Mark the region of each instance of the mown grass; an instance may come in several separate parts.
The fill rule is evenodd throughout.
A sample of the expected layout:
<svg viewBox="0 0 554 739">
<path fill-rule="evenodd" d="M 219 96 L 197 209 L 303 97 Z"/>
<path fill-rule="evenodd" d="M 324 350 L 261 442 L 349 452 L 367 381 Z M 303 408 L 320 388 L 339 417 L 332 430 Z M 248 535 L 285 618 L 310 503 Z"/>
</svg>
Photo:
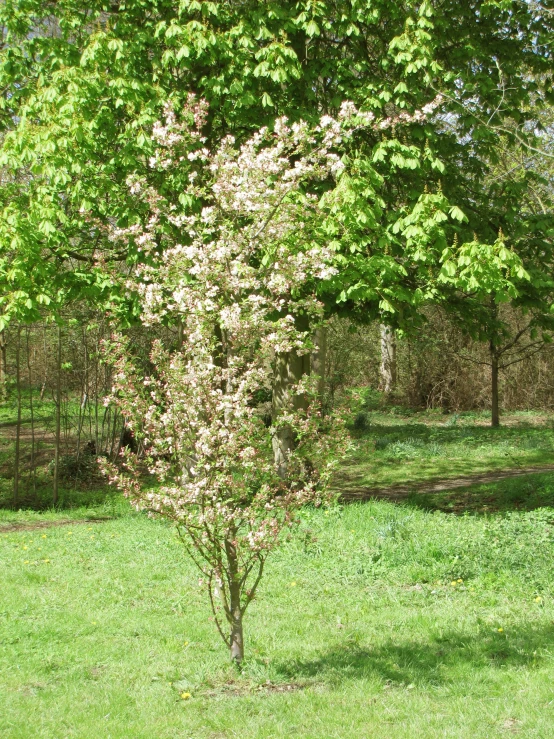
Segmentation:
<svg viewBox="0 0 554 739">
<path fill-rule="evenodd" d="M 301 737 L 306 739 L 376 737 L 386 739 L 507 736 L 551 738 L 554 724 L 554 511 L 550 508 L 490 515 L 454 515 L 435 510 L 428 499 L 426 511 L 411 501 L 401 506 L 382 501 L 306 512 L 291 540 L 271 560 L 259 595 L 247 617 L 247 662 L 241 675 L 230 668 L 195 573 L 170 527 L 132 512 L 108 522 L 4 533 L 0 535 L 0 736 L 17 739 L 73 737 L 123 739 L 188 739 Z M 543 496 L 554 490 L 554 477 L 544 477 Z M 28 522 L 28 514 L 11 512 L 11 521 Z"/>
<path fill-rule="evenodd" d="M 48 485 L 21 510 L 0 510 L 0 736 L 11 739 L 108 738 L 112 739 L 331 738 L 372 737 L 385 739 L 512 736 L 550 738 L 554 731 L 554 472 L 431 494 L 413 493 L 400 505 L 380 500 L 324 510 L 306 510 L 290 541 L 269 561 L 266 578 L 246 620 L 247 662 L 241 674 L 230 667 L 194 569 L 169 526 L 136 513 L 110 488 L 64 485 L 57 510 L 49 509 Z M 553 463 L 554 434 L 550 417 L 514 413 L 500 430 L 490 430 L 480 414 L 441 415 L 394 410 L 368 412 L 362 428 L 352 429 L 358 451 L 341 473 L 344 485 L 382 485 Z"/>
</svg>

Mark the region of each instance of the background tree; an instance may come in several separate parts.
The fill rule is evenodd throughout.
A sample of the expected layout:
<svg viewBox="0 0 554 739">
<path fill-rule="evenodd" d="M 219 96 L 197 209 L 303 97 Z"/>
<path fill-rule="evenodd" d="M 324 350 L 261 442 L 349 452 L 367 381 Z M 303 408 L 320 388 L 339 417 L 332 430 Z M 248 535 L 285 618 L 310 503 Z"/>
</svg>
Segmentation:
<svg viewBox="0 0 554 739">
<path fill-rule="evenodd" d="M 446 200 L 457 204 L 469 219 L 458 237 L 471 241 L 474 230 L 485 243 L 495 239 L 500 224 L 492 222 L 488 211 L 505 207 L 501 192 L 493 204 L 480 187 L 497 140 L 493 127 L 516 119 L 520 136 L 526 119 L 525 107 L 531 93 L 542 100 L 550 88 L 552 18 L 539 3 L 507 2 L 388 3 L 383 0 L 274 2 L 204 3 L 191 0 L 176 5 L 164 0 L 138 0 L 120 7 L 100 1 L 64 0 L 53 7 L 28 0 L 0 8 L 4 35 L 0 71 L 5 139 L 1 159 L 7 169 L 27 178 L 27 184 L 8 182 L 2 190 L 2 242 L 6 258 L 0 265 L 5 317 L 19 311 L 31 318 L 79 296 L 98 301 L 125 320 L 133 319 L 133 307 L 121 300 L 114 272 L 103 269 L 110 262 L 121 263 L 120 276 L 144 256 L 133 239 L 121 251 L 107 238 L 111 226 L 128 227 L 146 212 L 129 194 L 124 181 L 138 166 L 161 189 L 160 175 L 147 169 L 153 146 L 146 132 L 161 113 L 162 100 L 183 101 L 191 88 L 210 102 L 209 142 L 231 132 L 240 142 L 253 130 L 282 114 L 313 122 L 323 113 L 334 113 L 346 98 L 380 116 L 421 108 L 441 90 L 447 101 L 439 126 L 414 126 L 398 137 L 391 128 L 384 133 L 368 131 L 357 158 L 363 187 L 378 189 L 383 203 L 374 223 L 360 223 L 358 253 L 344 252 L 356 262 L 350 274 L 356 288 L 344 298 L 343 288 L 327 297 L 329 310 L 336 310 L 337 296 L 344 311 L 366 302 L 359 315 L 384 314 L 388 323 L 405 323 L 426 284 L 425 269 L 412 271 L 405 253 L 405 234 L 396 221 L 410 213 L 427 188 L 437 193 L 441 177 Z M 379 274 L 379 295 L 371 282 L 365 290 L 365 277 Z M 383 178 L 379 183 L 362 169 L 367 164 Z M 414 165 L 416 149 L 428 165 Z M 355 279 L 363 260 L 362 280 Z M 534 132 L 525 131 L 529 145 Z"/>
<path fill-rule="evenodd" d="M 552 108 L 539 106 L 534 108 L 534 126 L 537 132 L 535 144 L 531 150 L 516 136 L 506 133 L 499 138 L 483 188 L 490 193 L 490 202 L 494 203 L 501 192 L 500 204 L 490 211 L 491 225 L 499 224 L 498 242 L 505 257 L 509 249 L 520 257 L 523 270 L 505 270 L 504 274 L 511 282 L 510 289 L 496 290 L 484 275 L 482 280 L 467 279 L 459 257 L 457 270 L 461 278 L 458 283 L 462 290 L 460 294 L 446 296 L 446 303 L 461 329 L 477 340 L 488 343 L 491 378 L 491 413 L 493 426 L 499 425 L 499 372 L 537 352 L 550 342 L 554 323 L 553 305 L 554 283 L 553 279 L 554 257 L 552 236 L 554 223 L 554 208 L 552 184 Z M 511 302 L 512 312 L 505 311 L 506 302 Z M 511 122 L 512 131 L 517 131 L 517 123 Z M 505 227 L 510 236 L 504 236 Z"/>
</svg>

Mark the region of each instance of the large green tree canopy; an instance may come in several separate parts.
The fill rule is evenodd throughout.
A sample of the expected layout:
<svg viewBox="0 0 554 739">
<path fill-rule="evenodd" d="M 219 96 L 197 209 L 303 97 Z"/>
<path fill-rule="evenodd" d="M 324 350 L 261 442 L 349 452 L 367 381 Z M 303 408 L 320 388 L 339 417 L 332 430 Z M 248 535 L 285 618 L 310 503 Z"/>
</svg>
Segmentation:
<svg viewBox="0 0 554 739">
<path fill-rule="evenodd" d="M 149 133 L 168 98 L 178 107 L 191 90 L 208 101 L 211 110 L 206 134 L 209 143 L 230 132 L 239 140 L 281 115 L 313 121 L 324 112 L 334 113 L 344 99 L 383 117 L 422 108 L 442 92 L 441 113 L 419 123 L 362 135 L 353 141 L 342 186 L 331 200 L 327 227 L 343 260 L 340 279 L 329 287 L 329 301 L 410 316 L 410 308 L 439 293 L 437 274 L 446 283 L 460 260 L 481 264 L 480 272 L 503 277 L 514 258 L 503 259 L 495 245 L 500 227 L 517 248 L 532 232 L 543 250 L 549 248 L 544 221 L 519 209 L 519 197 L 534 174 L 498 185 L 487 176 L 497 160 L 498 129 L 510 141 L 533 144 L 537 127 L 525 125 L 548 100 L 552 71 L 552 17 L 540 4 L 519 0 L 390 2 L 386 0 L 237 0 L 233 2 L 146 0 L 112 3 L 101 0 L 6 0 L 0 9 L 3 39 L 0 61 L 2 152 L 0 247 L 0 313 L 33 319 L 48 304 L 52 310 L 74 297 L 88 297 L 113 310 L 129 311 L 117 281 L 141 256 L 136 246 L 123 251 L 108 238 L 109 226 L 126 226 L 146 216 L 146 209 L 125 185 L 129 173 L 158 177 L 147 165 L 154 149 Z M 459 245 L 474 244 L 460 255 L 445 252 L 456 232 Z M 178 200 L 179 181 L 155 183 Z"/>
</svg>

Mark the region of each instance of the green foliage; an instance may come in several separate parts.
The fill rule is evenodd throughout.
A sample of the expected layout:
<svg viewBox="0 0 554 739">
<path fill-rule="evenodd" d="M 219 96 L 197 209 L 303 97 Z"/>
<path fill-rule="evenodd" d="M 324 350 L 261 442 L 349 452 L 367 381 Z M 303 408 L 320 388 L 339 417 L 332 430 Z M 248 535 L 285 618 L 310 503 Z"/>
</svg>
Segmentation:
<svg viewBox="0 0 554 739">
<path fill-rule="evenodd" d="M 240 139 L 281 114 L 313 121 L 324 111 L 334 112 L 345 98 L 380 116 L 423 107 L 441 90 L 445 95 L 441 119 L 356 143 L 333 224 L 345 279 L 327 286 L 325 293 L 331 309 L 338 299 L 342 308 L 388 314 L 393 322 L 412 320 L 422 302 L 437 298 L 437 270 L 445 260 L 443 250 L 457 232 L 461 244 L 469 243 L 475 230 L 478 244 L 493 244 L 500 227 L 510 236 L 534 230 L 539 244 L 549 224 L 520 214 L 518 195 L 526 184 L 507 189 L 489 186 L 485 177 L 496 155 L 497 138 L 492 126 L 514 119 L 520 136 L 535 140 L 523 123 L 534 116 L 529 102 L 545 100 L 550 88 L 552 16 L 541 14 L 540 4 L 489 1 L 484 7 L 458 2 L 389 3 L 384 0 L 214 2 L 139 0 L 115 7 L 101 1 L 65 0 L 50 7 L 33 0 L 5 3 L 0 10 L 5 39 L 0 56 L 2 149 L 0 159 L 4 172 L 0 193 L 0 254 L 1 314 L 31 320 L 78 297 L 94 301 L 128 323 L 136 314 L 132 298 L 120 289 L 123 275 L 143 257 L 136 246 L 120 252 L 106 237 L 107 226 L 127 226 L 145 218 L 145 208 L 129 192 L 125 181 L 131 172 L 154 177 L 147 164 L 153 150 L 149 131 L 167 98 L 179 105 L 191 89 L 207 99 L 211 107 L 208 144 L 231 132 Z M 503 258 L 482 252 L 483 260 Z"/>
</svg>

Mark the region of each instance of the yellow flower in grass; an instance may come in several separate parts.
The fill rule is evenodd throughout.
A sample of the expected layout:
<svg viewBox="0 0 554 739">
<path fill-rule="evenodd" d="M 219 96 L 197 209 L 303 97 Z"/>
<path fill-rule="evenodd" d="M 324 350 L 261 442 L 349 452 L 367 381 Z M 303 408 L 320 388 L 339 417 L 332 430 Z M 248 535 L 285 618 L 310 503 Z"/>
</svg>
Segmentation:
<svg viewBox="0 0 554 739">
<path fill-rule="evenodd" d="M 504 631 L 505 630 L 501 627 L 500 627 L 496 630 L 500 633 L 503 633 Z"/>
<path fill-rule="evenodd" d="M 180 697 L 181 697 L 182 700 L 187 700 L 191 698 L 191 694 L 188 692 L 183 692 Z"/>
<path fill-rule="evenodd" d="M 541 596 L 538 596 L 535 598 L 535 602 L 539 603 L 543 602 L 541 601 L 543 600 Z"/>
</svg>

